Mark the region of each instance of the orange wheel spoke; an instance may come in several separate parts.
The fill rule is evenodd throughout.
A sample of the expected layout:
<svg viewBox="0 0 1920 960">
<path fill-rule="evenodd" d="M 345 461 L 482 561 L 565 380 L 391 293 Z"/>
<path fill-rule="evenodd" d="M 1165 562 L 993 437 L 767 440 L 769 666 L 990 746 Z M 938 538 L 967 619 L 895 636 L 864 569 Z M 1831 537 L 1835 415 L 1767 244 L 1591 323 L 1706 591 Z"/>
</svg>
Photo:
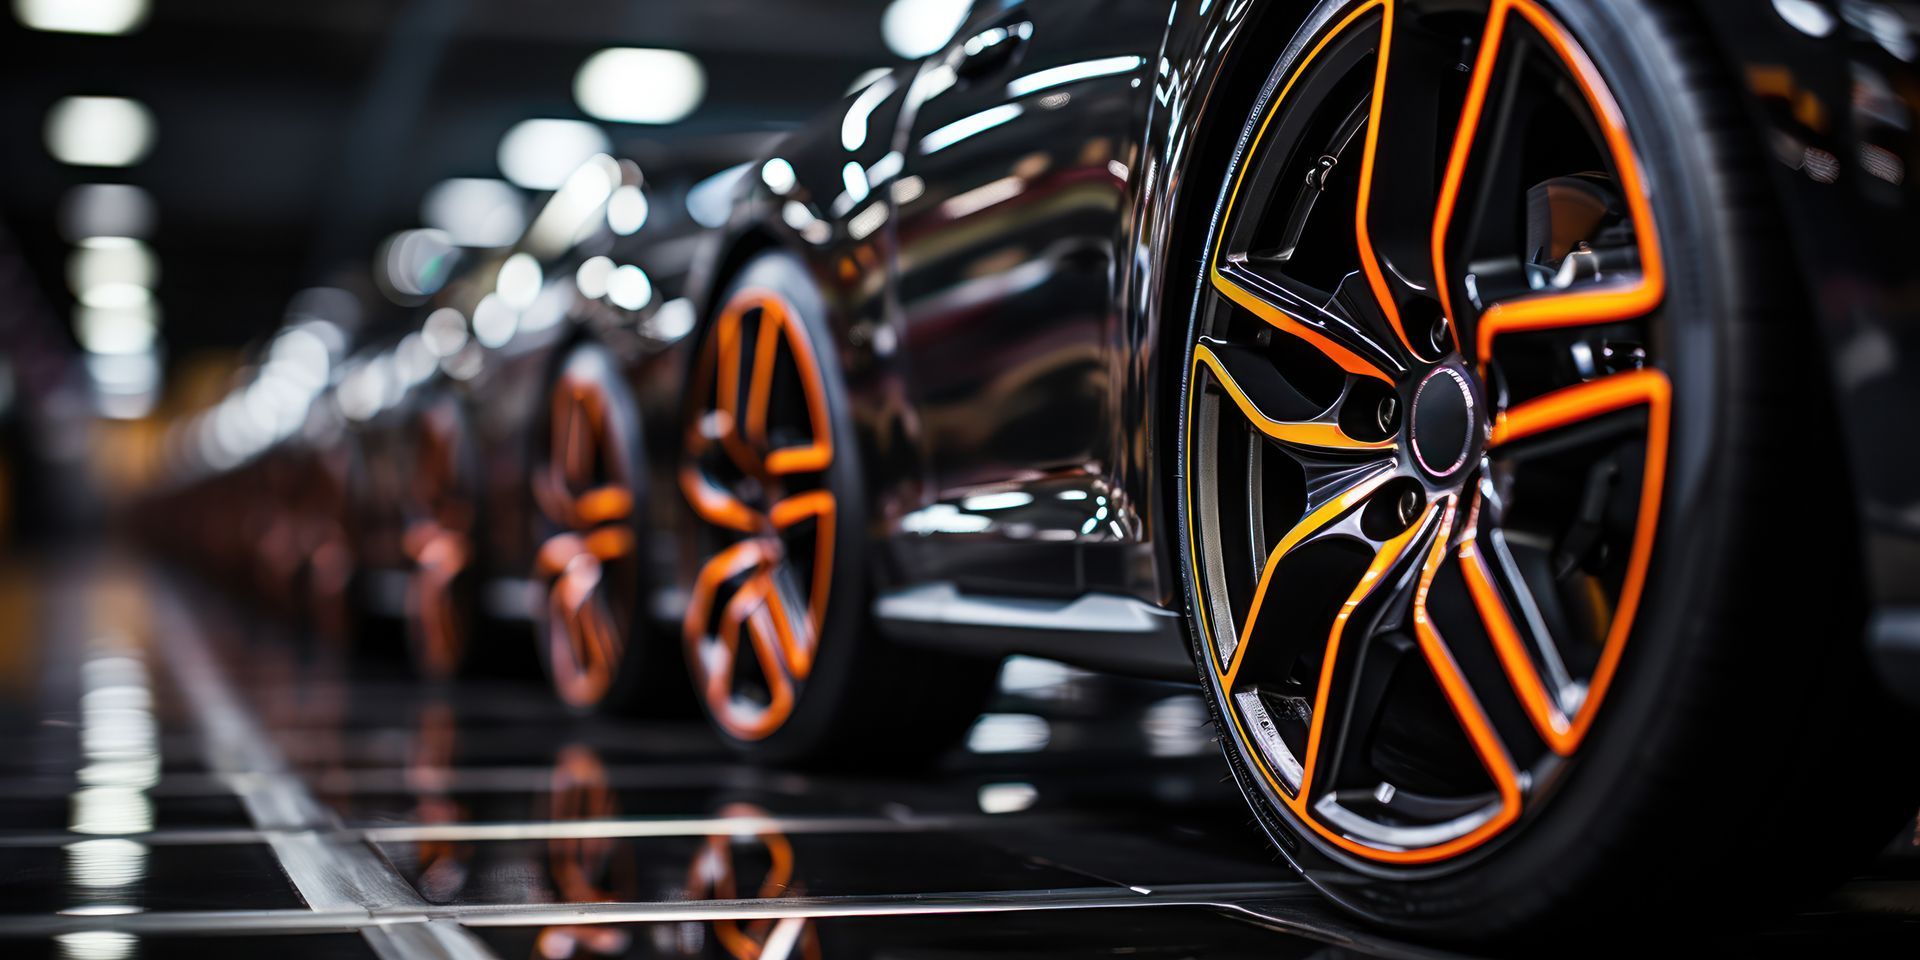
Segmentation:
<svg viewBox="0 0 1920 960">
<path fill-rule="evenodd" d="M 1672 387 L 1664 374 L 1656 370 L 1639 370 L 1605 377 L 1550 393 L 1511 408 L 1494 425 L 1492 447 L 1502 447 L 1611 414 L 1640 407 L 1646 408 L 1646 446 L 1633 539 L 1625 570 L 1602 643 L 1601 653 L 1578 711 L 1570 719 L 1563 741 L 1570 749 L 1577 746 L 1592 723 L 1596 707 L 1609 689 L 1630 632 L 1645 585 L 1658 525 L 1668 452 Z"/>
<path fill-rule="evenodd" d="M 1467 847 L 1479 842 L 1479 837 L 1498 831 L 1518 815 L 1522 792 L 1514 763 L 1455 659 L 1434 624 L 1428 610 L 1428 598 L 1440 567 L 1446 562 L 1448 535 L 1454 526 L 1457 503 L 1448 502 L 1441 523 L 1441 531 L 1428 552 L 1414 598 L 1414 630 L 1418 645 L 1448 704 L 1494 784 L 1499 798 L 1499 812 L 1472 832 L 1452 842 Z"/>
<path fill-rule="evenodd" d="M 1232 690 L 1262 609 L 1271 589 L 1275 573 L 1284 559 L 1294 550 L 1363 504 L 1369 496 L 1392 476 L 1391 468 L 1382 468 L 1367 475 L 1341 492 L 1330 497 L 1311 511 L 1289 530 L 1267 556 L 1252 601 L 1246 614 L 1239 638 L 1225 672 L 1224 688 Z"/>
<path fill-rule="evenodd" d="M 1428 163 L 1428 156 L 1413 154 L 1421 145 L 1417 118 L 1430 114 L 1436 90 L 1428 86 L 1389 81 L 1403 72 L 1401 61 L 1420 52 L 1415 49 L 1401 50 L 1396 31 L 1395 1 L 1380 4 L 1381 22 L 1357 193 L 1355 228 L 1359 261 L 1374 299 L 1400 345 L 1413 355 L 1433 354 L 1433 349 L 1417 348 L 1402 316 L 1400 299 L 1381 261 L 1388 258 L 1407 264 L 1421 248 L 1417 242 L 1404 252 L 1395 241 L 1402 239 L 1379 232 L 1375 222 L 1376 211 L 1391 214 L 1433 201 L 1430 193 L 1420 192 L 1427 177 L 1411 166 Z M 1400 281 L 1422 290 L 1430 288 L 1428 277 Z M 1448 345 L 1458 346 L 1451 324 L 1448 329 Z M 1425 338 L 1426 330 L 1414 334 Z"/>
<path fill-rule="evenodd" d="M 1475 541 L 1462 543 L 1458 553 L 1462 575 L 1476 611 L 1515 692 L 1535 729 L 1552 750 L 1564 757 L 1572 752 L 1574 744 L 1569 734 L 1570 725 L 1557 697 L 1549 691 L 1527 642 L 1515 622 L 1493 572 Z"/>
<path fill-rule="evenodd" d="M 1210 371 L 1222 389 L 1256 430 L 1274 441 L 1297 447 L 1326 450 L 1393 450 L 1398 445 L 1392 440 L 1366 441 L 1354 439 L 1331 417 L 1308 420 L 1283 419 L 1268 412 L 1272 404 L 1263 401 L 1282 391 L 1291 392 L 1270 365 L 1240 349 L 1203 342 L 1195 348 L 1195 374 L 1203 367 Z"/>
<path fill-rule="evenodd" d="M 1639 269 L 1621 279 L 1575 291 L 1533 294 L 1488 304 L 1478 319 L 1474 353 L 1484 373 L 1496 338 L 1503 334 L 1577 326 L 1595 325 L 1639 318 L 1653 310 L 1664 297 L 1665 279 L 1660 241 L 1639 163 L 1620 110 L 1593 65 L 1571 36 L 1536 0 L 1493 0 L 1470 80 L 1465 104 L 1443 175 L 1431 233 L 1431 245 L 1435 274 L 1444 280 L 1437 285 L 1446 315 L 1458 319 L 1449 282 L 1457 275 L 1448 268 L 1449 245 L 1469 166 L 1482 131 L 1489 95 L 1513 19 L 1519 17 L 1541 37 L 1575 81 L 1600 133 L 1631 220 L 1638 249 Z"/>
<path fill-rule="evenodd" d="M 1409 557 L 1410 549 L 1425 536 L 1434 533 L 1436 506 L 1429 504 L 1418 519 L 1402 533 L 1381 545 L 1353 590 L 1342 604 L 1326 642 L 1302 764 L 1303 772 L 1295 789 L 1303 795 L 1310 794 L 1325 732 L 1325 721 L 1331 699 L 1333 684 L 1343 636 L 1355 612 L 1375 596 L 1389 580 L 1389 574 Z"/>
<path fill-rule="evenodd" d="M 1391 382 L 1385 350 L 1339 318 L 1294 296 L 1282 286 L 1245 267 L 1229 262 L 1217 265 L 1211 273 L 1212 284 L 1217 292 L 1278 330 L 1301 339 L 1350 374 Z"/>
<path fill-rule="evenodd" d="M 689 504 L 700 519 L 712 525 L 744 533 L 756 532 L 758 515 L 748 506 L 710 481 L 694 464 L 688 463 L 680 467 L 679 476 L 681 489 Z"/>
<path fill-rule="evenodd" d="M 1663 448 L 1671 390 L 1666 376 L 1655 370 L 1639 370 L 1609 376 L 1552 392 L 1514 406 L 1500 415 L 1494 424 L 1490 446 L 1497 448 L 1540 434 L 1574 425 L 1626 409 L 1642 406 L 1649 408 L 1652 431 Z"/>
</svg>

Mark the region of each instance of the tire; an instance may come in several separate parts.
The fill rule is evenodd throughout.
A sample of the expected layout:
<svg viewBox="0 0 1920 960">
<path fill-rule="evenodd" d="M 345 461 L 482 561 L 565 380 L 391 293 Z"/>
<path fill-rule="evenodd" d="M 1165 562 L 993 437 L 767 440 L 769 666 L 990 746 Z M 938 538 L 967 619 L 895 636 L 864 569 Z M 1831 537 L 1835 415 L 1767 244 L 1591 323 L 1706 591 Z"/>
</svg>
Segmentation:
<svg viewBox="0 0 1920 960">
<path fill-rule="evenodd" d="M 569 707 L 582 712 L 648 713 L 665 698 L 662 691 L 678 681 L 678 669 L 663 669 L 662 638 L 651 629 L 644 612 L 648 589 L 642 519 L 646 495 L 643 422 L 621 360 L 599 342 L 584 340 L 562 351 L 549 379 L 545 413 L 533 426 L 531 449 L 535 557 L 533 575 L 540 588 L 543 609 L 534 617 L 537 654 L 556 693 Z"/>
<path fill-rule="evenodd" d="M 748 759 L 769 764 L 870 767 L 924 762 L 948 746 L 977 714 L 995 676 L 995 664 L 893 645 L 871 623 L 867 518 L 861 452 L 826 302 L 798 257 L 767 251 L 746 262 L 727 286 L 720 310 L 701 331 L 682 420 L 685 442 L 678 482 L 693 514 L 682 555 L 690 599 L 681 634 L 700 707 L 726 742 Z M 722 369 L 733 369 L 733 396 L 722 400 Z M 763 377 L 754 375 L 764 345 L 772 345 Z"/>
<path fill-rule="evenodd" d="M 1456 3 L 1320 2 L 1272 69 L 1222 181 L 1184 350 L 1175 510 L 1196 663 L 1235 779 L 1276 846 L 1318 887 L 1351 912 L 1403 932 L 1459 939 L 1523 939 L 1618 915 L 1676 920 L 1767 909 L 1829 883 L 1883 842 L 1914 807 L 1914 774 L 1876 754 L 1877 731 L 1910 721 L 1875 686 L 1864 662 L 1859 555 L 1824 382 L 1786 255 L 1737 89 L 1684 5 L 1663 0 L 1493 0 L 1464 15 Z M 1769 524 L 1782 503 L 1822 503 L 1815 523 Z M 1478 119 L 1459 150 L 1455 123 Z"/>
</svg>

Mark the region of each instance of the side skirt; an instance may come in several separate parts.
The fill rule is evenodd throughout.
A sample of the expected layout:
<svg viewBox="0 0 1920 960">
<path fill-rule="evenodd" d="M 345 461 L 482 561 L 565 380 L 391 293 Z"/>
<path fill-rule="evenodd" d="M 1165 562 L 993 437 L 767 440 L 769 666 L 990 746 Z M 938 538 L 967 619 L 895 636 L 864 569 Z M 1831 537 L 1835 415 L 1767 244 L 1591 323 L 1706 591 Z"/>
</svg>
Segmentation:
<svg viewBox="0 0 1920 960">
<path fill-rule="evenodd" d="M 874 616 L 883 633 L 894 642 L 987 656 L 1003 656 L 1016 653 L 1039 656 L 1096 669 L 1161 679 L 1190 680 L 1194 675 L 1182 616 L 1132 597 L 1092 592 L 1069 600 L 962 593 L 952 582 L 935 582 L 884 593 L 874 601 Z"/>
</svg>

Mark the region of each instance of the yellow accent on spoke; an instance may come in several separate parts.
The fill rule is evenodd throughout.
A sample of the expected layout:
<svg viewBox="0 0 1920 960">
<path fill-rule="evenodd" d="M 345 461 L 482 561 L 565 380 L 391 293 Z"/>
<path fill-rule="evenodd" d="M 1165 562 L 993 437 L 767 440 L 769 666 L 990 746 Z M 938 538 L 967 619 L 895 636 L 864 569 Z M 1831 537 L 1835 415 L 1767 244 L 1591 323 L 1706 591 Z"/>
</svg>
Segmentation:
<svg viewBox="0 0 1920 960">
<path fill-rule="evenodd" d="M 1235 378 L 1228 372 L 1224 363 L 1206 344 L 1200 344 L 1195 347 L 1195 365 L 1208 367 L 1248 420 L 1263 434 L 1282 443 L 1312 448 L 1343 450 L 1392 450 L 1398 447 L 1394 440 L 1365 441 L 1352 438 L 1335 422 L 1309 421 L 1286 421 L 1273 419 L 1258 408 Z"/>
<path fill-rule="evenodd" d="M 1225 689 L 1231 690 L 1261 608 L 1269 590 L 1272 578 L 1282 559 L 1313 535 L 1323 530 L 1360 504 L 1391 477 L 1393 468 L 1385 465 L 1308 514 L 1283 536 L 1266 560 L 1258 586 L 1243 625 L 1241 636 L 1225 675 Z"/>
</svg>

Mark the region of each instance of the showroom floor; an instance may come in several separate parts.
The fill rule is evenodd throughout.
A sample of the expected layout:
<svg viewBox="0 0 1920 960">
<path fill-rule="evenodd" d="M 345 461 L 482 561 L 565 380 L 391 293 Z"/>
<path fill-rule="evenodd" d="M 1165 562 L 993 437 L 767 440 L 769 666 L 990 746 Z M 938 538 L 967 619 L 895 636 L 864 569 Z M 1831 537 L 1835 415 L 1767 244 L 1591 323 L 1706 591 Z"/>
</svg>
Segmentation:
<svg viewBox="0 0 1920 960">
<path fill-rule="evenodd" d="M 697 723 L 575 720 L 544 696 L 535 676 L 434 690 L 405 680 L 395 667 L 343 669 L 338 654 L 130 560 L 92 556 L 0 570 L 0 957 L 229 956 L 424 958 L 670 956 L 756 958 L 1030 956 L 1428 956 L 1344 922 L 1271 855 L 1226 783 L 1199 700 L 1181 687 L 1106 679 L 1034 660 L 1010 660 L 997 703 L 935 773 L 887 779 L 832 778 L 753 770 L 728 761 Z M 1752 952 L 1913 955 L 1920 942 L 1920 874 L 1909 835 L 1871 875 L 1846 886 L 1825 908 L 1760 931 L 1702 930 L 1710 946 Z"/>
</svg>

